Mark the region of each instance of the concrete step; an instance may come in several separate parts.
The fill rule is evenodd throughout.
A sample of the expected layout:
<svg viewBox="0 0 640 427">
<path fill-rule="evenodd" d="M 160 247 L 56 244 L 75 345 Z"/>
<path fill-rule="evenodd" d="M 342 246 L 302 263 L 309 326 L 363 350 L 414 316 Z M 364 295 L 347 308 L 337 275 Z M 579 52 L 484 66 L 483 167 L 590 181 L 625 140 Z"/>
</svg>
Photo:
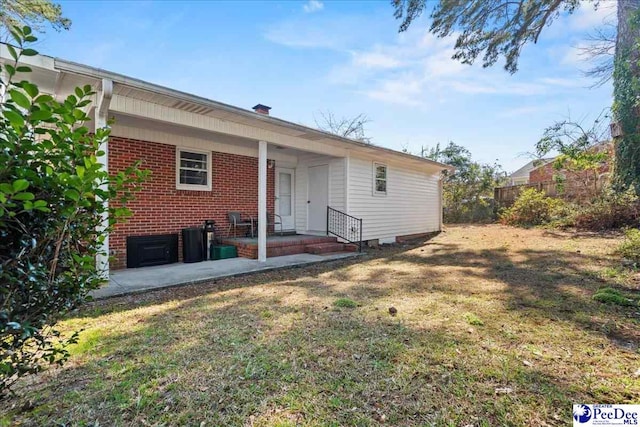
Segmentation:
<svg viewBox="0 0 640 427">
<path fill-rule="evenodd" d="M 306 245 L 305 250 L 307 253 L 316 254 L 323 254 L 337 252 L 341 252 L 345 251 L 345 245 L 341 243 L 334 242 L 332 243 L 322 243 Z"/>
</svg>

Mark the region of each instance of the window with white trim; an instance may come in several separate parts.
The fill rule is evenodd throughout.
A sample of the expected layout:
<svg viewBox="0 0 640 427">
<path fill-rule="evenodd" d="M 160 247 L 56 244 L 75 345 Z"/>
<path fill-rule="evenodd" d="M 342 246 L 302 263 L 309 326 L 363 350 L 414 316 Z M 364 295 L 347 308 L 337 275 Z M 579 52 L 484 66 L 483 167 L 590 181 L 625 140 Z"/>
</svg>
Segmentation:
<svg viewBox="0 0 640 427">
<path fill-rule="evenodd" d="M 211 153 L 189 149 L 184 149 L 178 148 L 176 158 L 176 189 L 208 191 L 211 190 Z"/>
<path fill-rule="evenodd" d="M 383 164 L 374 163 L 373 167 L 374 177 L 374 194 L 381 195 L 387 195 L 387 166 Z"/>
</svg>

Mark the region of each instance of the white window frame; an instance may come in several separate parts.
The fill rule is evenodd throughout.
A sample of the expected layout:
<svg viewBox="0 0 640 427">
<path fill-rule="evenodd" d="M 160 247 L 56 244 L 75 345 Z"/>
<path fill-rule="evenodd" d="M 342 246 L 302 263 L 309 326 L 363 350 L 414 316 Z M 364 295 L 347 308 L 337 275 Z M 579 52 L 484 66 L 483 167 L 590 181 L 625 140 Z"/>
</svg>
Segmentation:
<svg viewBox="0 0 640 427">
<path fill-rule="evenodd" d="M 189 148 L 190 147 L 176 147 L 176 189 L 181 190 L 204 191 L 212 191 L 212 152 Z M 189 184 L 182 184 L 180 181 L 180 172 L 181 168 L 180 161 L 182 152 L 183 152 L 207 155 L 206 159 L 207 185 Z"/>
<path fill-rule="evenodd" d="M 373 188 L 372 188 L 374 196 L 386 196 L 388 191 L 388 174 L 389 170 L 387 164 L 377 162 L 373 162 L 372 172 L 373 178 Z M 377 190 L 376 182 L 377 180 L 377 167 L 381 167 L 380 166 L 385 168 L 385 176 L 384 180 L 386 184 L 386 191 L 382 192 Z"/>
</svg>

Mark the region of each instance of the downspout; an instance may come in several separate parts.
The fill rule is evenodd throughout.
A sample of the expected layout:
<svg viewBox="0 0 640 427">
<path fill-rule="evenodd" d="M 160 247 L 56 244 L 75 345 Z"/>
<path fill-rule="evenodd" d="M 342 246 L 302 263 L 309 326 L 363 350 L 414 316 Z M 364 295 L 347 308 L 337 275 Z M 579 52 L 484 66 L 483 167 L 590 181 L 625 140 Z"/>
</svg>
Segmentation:
<svg viewBox="0 0 640 427">
<path fill-rule="evenodd" d="M 107 281 L 109 277 L 109 236 L 107 232 L 109 219 L 108 214 L 108 200 L 103 201 L 105 212 L 103 212 L 101 224 L 97 228 L 99 233 L 105 235 L 105 237 L 98 254 L 96 258 L 96 267 L 101 276 Z M 102 79 L 102 88 L 98 95 L 98 100 L 95 111 L 95 129 L 104 128 L 108 126 L 107 119 L 108 112 L 113 93 L 113 81 L 108 79 Z M 98 161 L 102 166 L 105 171 L 109 172 L 108 161 L 108 139 L 101 143 L 99 150 L 102 154 L 98 156 Z M 108 184 L 104 183 L 100 185 L 102 190 L 108 190 Z"/>
<path fill-rule="evenodd" d="M 438 203 L 439 209 L 439 226 L 438 231 L 442 231 L 443 225 L 443 187 L 444 175 L 444 171 L 439 174 L 438 185 L 438 189 L 439 199 Z"/>
</svg>

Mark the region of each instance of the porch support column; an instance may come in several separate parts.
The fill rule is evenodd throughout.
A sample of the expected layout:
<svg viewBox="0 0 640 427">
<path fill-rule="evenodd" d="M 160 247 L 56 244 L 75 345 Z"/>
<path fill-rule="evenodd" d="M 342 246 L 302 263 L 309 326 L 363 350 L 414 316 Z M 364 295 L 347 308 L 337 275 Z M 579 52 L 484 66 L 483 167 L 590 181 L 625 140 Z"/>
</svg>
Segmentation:
<svg viewBox="0 0 640 427">
<path fill-rule="evenodd" d="M 267 141 L 259 141 L 258 162 L 258 262 L 266 262 L 267 258 Z"/>
<path fill-rule="evenodd" d="M 106 79 L 102 79 L 102 89 L 98 94 L 98 100 L 95 111 L 95 130 L 108 126 L 107 121 L 108 111 L 113 92 L 113 81 Z M 106 232 L 109 222 L 108 213 L 104 212 L 102 216 L 102 223 L 97 227 L 100 234 L 104 233 L 104 240 L 100 249 L 100 253 L 96 256 L 96 266 L 99 272 L 105 280 L 108 280 L 109 274 L 109 236 Z M 105 140 L 98 149 L 105 154 L 98 157 L 98 161 L 104 170 L 108 171 L 108 140 Z M 108 200 L 103 201 L 105 208 L 108 208 Z M 107 188 L 107 184 L 103 184 L 102 187 L 105 191 Z"/>
</svg>

